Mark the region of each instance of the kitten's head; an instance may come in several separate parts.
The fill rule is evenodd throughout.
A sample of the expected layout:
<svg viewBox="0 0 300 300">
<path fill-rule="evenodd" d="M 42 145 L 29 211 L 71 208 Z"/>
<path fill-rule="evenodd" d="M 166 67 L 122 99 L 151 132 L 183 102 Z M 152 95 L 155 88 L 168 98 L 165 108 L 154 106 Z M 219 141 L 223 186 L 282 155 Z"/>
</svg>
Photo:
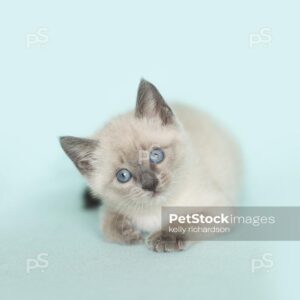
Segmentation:
<svg viewBox="0 0 300 300">
<path fill-rule="evenodd" d="M 118 117 L 111 121 L 92 139 L 87 139 L 72 137 L 62 137 L 60 141 L 63 149 L 86 179 L 94 194 L 99 195 L 106 205 L 120 212 L 127 213 L 133 213 L 163 205 L 175 195 L 183 182 L 186 164 L 187 146 L 184 133 L 173 112 L 154 85 L 142 79 L 139 86 L 135 111 Z"/>
</svg>

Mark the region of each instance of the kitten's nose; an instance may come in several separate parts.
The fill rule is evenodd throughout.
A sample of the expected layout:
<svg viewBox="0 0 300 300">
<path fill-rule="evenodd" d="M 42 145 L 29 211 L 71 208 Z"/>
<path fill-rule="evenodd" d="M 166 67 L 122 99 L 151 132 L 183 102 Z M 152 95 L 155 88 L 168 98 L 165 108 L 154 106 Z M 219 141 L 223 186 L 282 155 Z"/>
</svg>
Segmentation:
<svg viewBox="0 0 300 300">
<path fill-rule="evenodd" d="M 140 179 L 142 187 L 144 190 L 155 191 L 156 188 L 159 182 L 154 173 L 150 171 L 146 170 L 148 171 L 142 171 L 140 177 Z"/>
</svg>

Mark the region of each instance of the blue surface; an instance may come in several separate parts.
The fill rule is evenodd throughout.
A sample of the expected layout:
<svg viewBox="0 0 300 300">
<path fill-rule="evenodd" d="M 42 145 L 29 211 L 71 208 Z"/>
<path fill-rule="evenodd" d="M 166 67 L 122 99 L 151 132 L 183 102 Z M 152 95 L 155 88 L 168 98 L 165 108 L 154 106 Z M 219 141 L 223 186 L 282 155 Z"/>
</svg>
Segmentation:
<svg viewBox="0 0 300 300">
<path fill-rule="evenodd" d="M 166 98 L 184 102 L 206 110 L 222 121 L 238 138 L 243 148 L 246 170 L 243 203 L 247 205 L 299 205 L 300 158 L 299 81 L 299 3 L 295 1 L 232 1 L 186 1 L 179 3 L 172 1 L 37 1 L 10 1 L 1 5 L 0 16 L 1 55 L 0 122 L 1 149 L 0 180 L 0 298 L 5 300 L 18 299 L 157 299 L 285 299 L 297 297 L 299 276 L 299 242 L 260 243 L 224 242 L 203 242 L 183 253 L 163 255 L 150 252 L 144 246 L 128 247 L 104 243 L 98 229 L 98 217 L 96 212 L 88 212 L 81 209 L 81 193 L 85 183 L 58 146 L 57 136 L 67 134 L 81 136 L 88 135 L 115 115 L 133 108 L 138 83 L 141 76 L 155 83 Z M 263 268 L 255 272 L 251 271 L 251 260 L 260 258 L 267 253 L 272 253 L 273 268 Z M 28 260 L 47 253 L 47 268 L 26 269 Z M 262 28 L 267 28 L 271 38 L 268 43 L 250 44 Z M 41 29 L 40 33 L 47 33 L 48 43 L 29 43 Z"/>
</svg>

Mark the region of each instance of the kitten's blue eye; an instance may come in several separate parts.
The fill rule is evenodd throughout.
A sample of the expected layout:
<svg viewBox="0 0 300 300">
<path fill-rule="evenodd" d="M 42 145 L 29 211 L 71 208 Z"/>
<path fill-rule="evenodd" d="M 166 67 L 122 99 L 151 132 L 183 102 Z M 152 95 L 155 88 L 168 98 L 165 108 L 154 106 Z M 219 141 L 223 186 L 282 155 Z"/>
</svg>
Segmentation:
<svg viewBox="0 0 300 300">
<path fill-rule="evenodd" d="M 150 161 L 155 164 L 157 164 L 163 161 L 165 157 L 165 155 L 162 149 L 155 149 L 150 152 Z"/>
<path fill-rule="evenodd" d="M 128 182 L 131 179 L 132 175 L 127 169 L 122 169 L 118 171 L 116 175 L 117 179 L 120 183 L 124 183 Z"/>
</svg>

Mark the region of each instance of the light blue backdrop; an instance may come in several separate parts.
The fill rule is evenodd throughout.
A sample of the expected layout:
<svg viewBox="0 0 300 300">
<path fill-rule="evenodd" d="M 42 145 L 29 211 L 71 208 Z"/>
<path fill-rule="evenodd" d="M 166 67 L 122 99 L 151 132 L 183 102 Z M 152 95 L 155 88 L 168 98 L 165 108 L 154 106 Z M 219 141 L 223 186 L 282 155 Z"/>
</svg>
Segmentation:
<svg viewBox="0 0 300 300">
<path fill-rule="evenodd" d="M 128 247 L 108 244 L 102 241 L 98 228 L 97 212 L 84 212 L 81 207 L 81 194 L 84 182 L 58 146 L 57 136 L 66 134 L 82 136 L 88 135 L 114 115 L 133 108 L 138 82 L 142 76 L 156 84 L 167 99 L 185 102 L 208 111 L 230 128 L 239 140 L 243 149 L 246 169 L 244 199 L 245 205 L 299 205 L 300 160 L 299 81 L 299 27 L 299 3 L 294 1 L 34 1 L 10 1 L 0 4 L 0 27 L 1 45 L 0 68 L 0 135 L 1 139 L 0 190 L 0 299 L 24 299 L 169 299 L 286 299 L 298 296 L 299 264 L 299 243 L 202 243 L 184 253 L 163 255 L 150 252 L 142 246 Z M 251 265 L 254 259 L 262 259 L 264 254 L 271 254 L 273 264 L 252 272 Z M 34 269 L 27 269 L 41 253 L 47 262 Z"/>
</svg>

